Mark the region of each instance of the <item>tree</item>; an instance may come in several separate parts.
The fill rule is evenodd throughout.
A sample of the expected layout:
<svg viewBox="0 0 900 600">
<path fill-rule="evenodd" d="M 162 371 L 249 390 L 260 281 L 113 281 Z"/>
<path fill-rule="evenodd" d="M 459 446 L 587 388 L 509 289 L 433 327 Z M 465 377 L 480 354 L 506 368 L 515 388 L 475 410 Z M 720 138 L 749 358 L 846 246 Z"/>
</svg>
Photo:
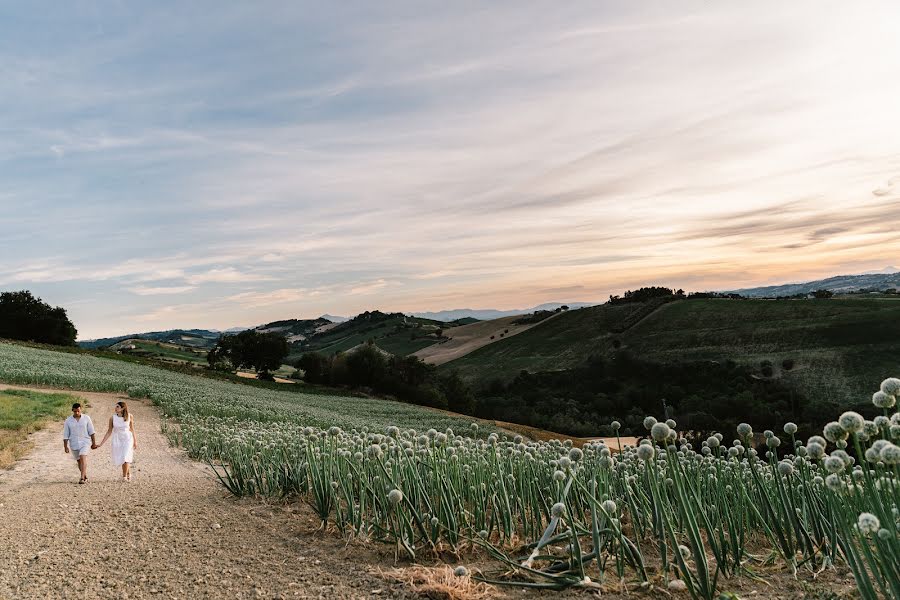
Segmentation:
<svg viewBox="0 0 900 600">
<path fill-rule="evenodd" d="M 475 397 L 471 390 L 466 384 L 461 377 L 458 370 L 454 370 L 440 379 L 439 385 L 441 390 L 447 401 L 447 406 L 449 410 L 465 414 L 473 414 L 475 407 Z"/>
<path fill-rule="evenodd" d="M 307 382 L 320 384 L 329 382 L 330 374 L 330 361 L 328 357 L 318 352 L 309 352 L 302 355 L 297 365 L 300 369 L 304 371 L 304 380 Z"/>
<path fill-rule="evenodd" d="M 68 318 L 66 310 L 60 307 L 52 307 L 40 299 L 33 296 L 30 291 L 0 292 L 0 338 L 30 341 L 57 345 L 74 346 L 77 334 L 77 330 Z"/>
<path fill-rule="evenodd" d="M 251 368 L 256 370 L 258 379 L 274 379 L 270 372 L 279 368 L 289 351 L 288 343 L 284 337 L 276 333 L 261 333 L 255 330 L 246 330 L 234 335 L 228 335 L 222 336 L 208 356 L 208 361 L 211 367 L 219 368 L 226 362 L 234 369 L 245 368 Z"/>
<path fill-rule="evenodd" d="M 833 297 L 834 293 L 829 290 L 821 289 L 813 292 L 814 298 L 821 299 L 828 299 Z"/>
<path fill-rule="evenodd" d="M 375 387 L 384 377 L 386 370 L 386 359 L 380 350 L 371 342 L 351 352 L 346 354 L 346 359 L 348 383 L 355 386 Z"/>
</svg>

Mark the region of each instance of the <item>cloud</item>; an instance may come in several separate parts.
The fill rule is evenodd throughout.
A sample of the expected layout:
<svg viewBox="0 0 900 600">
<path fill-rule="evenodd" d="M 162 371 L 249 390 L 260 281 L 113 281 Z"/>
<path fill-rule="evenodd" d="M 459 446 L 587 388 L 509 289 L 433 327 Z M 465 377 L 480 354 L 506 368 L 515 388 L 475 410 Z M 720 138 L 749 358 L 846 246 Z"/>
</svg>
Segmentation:
<svg viewBox="0 0 900 600">
<path fill-rule="evenodd" d="M 268 281 L 273 279 L 272 277 L 258 273 L 243 272 L 232 267 L 226 267 L 213 269 L 200 273 L 192 274 L 185 276 L 185 280 L 192 285 L 196 285 L 204 283 L 240 283 L 258 281 Z"/>
<path fill-rule="evenodd" d="M 526 0 L 514 5 L 368 5 L 356 8 L 283 6 L 276 15 L 244 5 L 226 5 L 213 13 L 187 3 L 165 13 L 150 5 L 98 13 L 67 5 L 51 18 L 27 4 L 0 24 L 0 94 L 4 99 L 0 161 L 5 187 L 0 199 L 0 282 L 54 293 L 77 304 L 85 335 L 128 325 L 131 314 L 157 314 L 160 324 L 221 318 L 223 327 L 287 311 L 352 313 L 377 305 L 426 310 L 471 299 L 500 307 L 555 300 L 552 296 L 583 285 L 586 296 L 671 276 L 717 287 L 751 286 L 784 272 L 794 276 L 849 264 L 889 263 L 900 251 L 896 233 L 900 141 L 883 133 L 900 128 L 893 99 L 900 96 L 900 56 L 894 50 L 898 6 L 821 11 L 815 4 L 790 3 L 760 11 L 743 5 L 653 5 L 569 3 L 561 7 Z M 156 308 L 157 297 L 190 294 L 191 303 Z M 47 33 L 38 40 L 27 34 L 35 26 Z"/>
<path fill-rule="evenodd" d="M 169 295 L 182 294 L 196 289 L 196 286 L 174 286 L 168 287 L 162 286 L 158 287 L 140 286 L 134 286 L 129 288 L 129 291 L 138 295 L 144 296 L 161 295 Z"/>
<path fill-rule="evenodd" d="M 298 302 L 307 297 L 307 291 L 299 288 L 282 288 L 264 292 L 245 292 L 229 296 L 227 300 L 243 307 L 259 307 Z"/>
<path fill-rule="evenodd" d="M 367 295 L 372 294 L 388 286 L 389 283 L 383 279 L 373 281 L 363 282 L 352 286 L 349 290 L 349 294 L 354 295 Z"/>
</svg>

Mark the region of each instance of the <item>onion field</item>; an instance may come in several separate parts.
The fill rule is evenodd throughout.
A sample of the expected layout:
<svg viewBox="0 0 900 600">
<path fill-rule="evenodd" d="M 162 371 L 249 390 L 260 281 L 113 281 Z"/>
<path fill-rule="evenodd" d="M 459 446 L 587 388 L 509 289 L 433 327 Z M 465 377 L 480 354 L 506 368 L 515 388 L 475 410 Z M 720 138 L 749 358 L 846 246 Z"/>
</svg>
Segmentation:
<svg viewBox="0 0 900 600">
<path fill-rule="evenodd" d="M 691 445 L 673 422 L 646 418 L 647 439 L 617 455 L 601 443 L 577 447 L 566 441 L 535 442 L 479 429 L 469 421 L 386 401 L 270 392 L 81 355 L 0 345 L 0 381 L 111 391 L 151 398 L 163 411 L 165 433 L 193 457 L 212 464 L 224 486 L 235 495 L 304 500 L 314 508 L 324 526 L 349 537 L 392 544 L 398 555 L 413 559 L 454 552 L 463 558 L 484 552 L 505 567 L 503 576 L 459 566 L 459 575 L 545 589 L 594 588 L 623 582 L 645 590 L 655 586 L 686 590 L 695 599 L 713 600 L 735 580 L 776 565 L 788 573 L 816 573 L 837 567 L 852 570 L 862 599 L 900 598 L 900 412 L 900 379 L 886 378 L 871 398 L 877 415 L 871 421 L 852 411 L 835 416 L 820 435 L 798 440 L 791 422 L 764 433 L 765 447 L 754 449 L 754 433 L 747 424 Z"/>
</svg>

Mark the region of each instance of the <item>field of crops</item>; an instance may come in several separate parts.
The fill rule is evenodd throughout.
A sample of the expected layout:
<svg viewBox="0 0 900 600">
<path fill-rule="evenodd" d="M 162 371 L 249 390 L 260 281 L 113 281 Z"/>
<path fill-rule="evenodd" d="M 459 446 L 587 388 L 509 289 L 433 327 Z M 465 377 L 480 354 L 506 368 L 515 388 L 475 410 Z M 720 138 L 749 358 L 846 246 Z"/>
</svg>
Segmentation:
<svg viewBox="0 0 900 600">
<path fill-rule="evenodd" d="M 717 434 L 694 446 L 683 439 L 673 421 L 645 420 L 648 439 L 618 455 L 600 443 L 577 448 L 566 442 L 534 442 L 478 432 L 467 422 L 421 423 L 431 413 L 403 414 L 405 406 L 359 399 L 312 397 L 302 400 L 295 394 L 259 391 L 94 358 L 0 345 L 0 380 L 99 389 L 126 389 L 131 394 L 152 397 L 167 416 L 166 431 L 172 441 L 216 468 L 224 485 L 234 494 L 303 499 L 312 505 L 324 524 L 348 536 L 393 544 L 398 553 L 418 558 L 449 550 L 464 556 L 476 547 L 507 566 L 517 584 L 548 588 L 597 587 L 604 583 L 684 587 L 694 599 L 713 600 L 736 580 L 777 564 L 786 572 L 816 572 L 835 566 L 851 569 L 863 599 L 900 598 L 900 415 L 897 411 L 900 379 L 886 379 L 871 400 L 883 414 L 871 421 L 847 411 L 809 440 L 795 440 L 796 427 L 789 423 L 764 434 L 766 449 L 756 452 L 750 427 L 742 424 L 729 438 Z"/>
<path fill-rule="evenodd" d="M 95 357 L 90 355 L 59 352 L 10 344 L 0 343 L 0 382 L 27 385 L 40 385 L 88 391 L 127 393 L 132 396 L 152 399 L 168 418 L 215 418 L 238 422 L 251 421 L 259 423 L 300 423 L 305 426 L 383 429 L 389 425 L 398 424 L 404 427 L 468 427 L 471 420 L 446 415 L 422 407 L 384 400 L 270 390 L 173 372 L 133 363 Z"/>
</svg>

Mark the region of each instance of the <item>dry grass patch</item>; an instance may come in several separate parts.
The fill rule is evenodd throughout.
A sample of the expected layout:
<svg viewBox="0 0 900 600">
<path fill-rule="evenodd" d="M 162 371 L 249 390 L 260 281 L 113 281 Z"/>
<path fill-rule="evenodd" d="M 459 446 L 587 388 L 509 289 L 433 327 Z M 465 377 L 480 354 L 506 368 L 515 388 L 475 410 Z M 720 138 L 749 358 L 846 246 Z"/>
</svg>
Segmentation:
<svg viewBox="0 0 900 600">
<path fill-rule="evenodd" d="M 462 575 L 455 575 L 453 567 L 445 565 L 440 567 L 415 566 L 406 568 L 396 568 L 389 571 L 381 571 L 380 574 L 387 579 L 403 584 L 416 594 L 432 600 L 483 600 L 495 597 L 497 593 L 494 587 L 484 583 L 476 581 L 468 574 Z"/>
</svg>

